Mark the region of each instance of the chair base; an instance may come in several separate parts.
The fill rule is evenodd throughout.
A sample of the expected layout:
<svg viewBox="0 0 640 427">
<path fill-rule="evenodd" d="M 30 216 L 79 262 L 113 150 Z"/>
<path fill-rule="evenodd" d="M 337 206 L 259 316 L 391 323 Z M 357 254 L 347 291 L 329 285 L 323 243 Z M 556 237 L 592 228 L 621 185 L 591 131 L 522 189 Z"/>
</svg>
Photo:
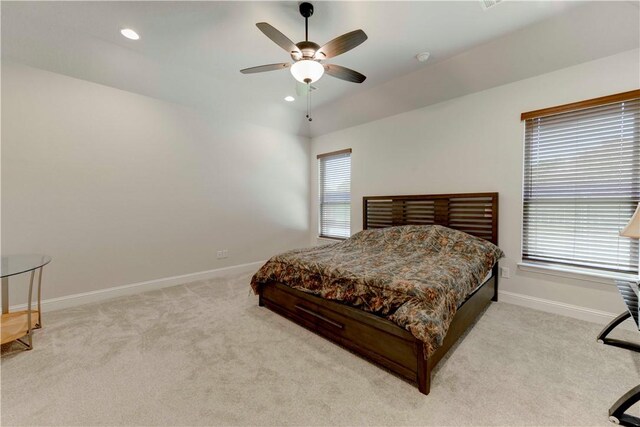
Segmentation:
<svg viewBox="0 0 640 427">
<path fill-rule="evenodd" d="M 640 418 L 630 415 L 624 412 L 640 401 L 640 384 L 630 390 L 617 401 L 609 410 L 609 420 L 616 424 L 629 427 L 640 427 Z"/>
<path fill-rule="evenodd" d="M 625 311 L 610 322 L 600 333 L 597 338 L 597 342 L 607 345 L 609 345 L 637 352 L 640 352 L 640 344 L 622 340 L 610 338 L 607 337 L 615 328 L 627 319 L 631 317 L 631 314 L 627 311 Z"/>
</svg>

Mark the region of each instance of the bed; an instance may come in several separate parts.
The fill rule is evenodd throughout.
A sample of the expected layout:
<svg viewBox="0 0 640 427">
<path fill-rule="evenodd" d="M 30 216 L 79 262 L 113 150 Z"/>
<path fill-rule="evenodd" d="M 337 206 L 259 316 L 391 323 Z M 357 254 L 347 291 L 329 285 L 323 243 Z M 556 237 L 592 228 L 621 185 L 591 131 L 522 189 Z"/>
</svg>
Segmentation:
<svg viewBox="0 0 640 427">
<path fill-rule="evenodd" d="M 503 254 L 496 246 L 498 241 L 498 193 L 466 193 L 462 194 L 363 197 L 363 231 L 342 243 L 325 247 L 293 251 L 272 258 L 252 279 L 252 287 L 259 296 L 259 304 L 405 378 L 416 382 L 421 393 L 429 394 L 432 370 L 452 346 L 475 321 L 491 301 L 498 301 L 497 259 Z M 451 269 L 461 277 L 456 287 L 433 286 L 439 293 L 441 288 L 447 297 L 432 298 L 445 308 L 422 306 L 424 299 L 415 294 L 424 290 L 422 286 L 408 286 L 402 297 L 386 299 L 388 295 L 400 295 L 395 288 L 380 290 L 389 283 L 437 282 L 451 276 L 451 271 L 443 275 L 435 260 L 432 270 L 411 269 L 410 260 L 399 268 L 404 272 L 395 280 L 377 280 L 367 276 L 368 270 L 358 271 L 360 264 L 372 263 L 365 258 L 375 258 L 380 243 L 368 244 L 357 261 L 344 259 L 347 251 L 355 251 L 381 236 L 385 237 L 385 244 L 403 248 L 398 242 L 412 242 L 417 237 L 430 239 L 429 249 L 438 255 L 445 249 L 452 252 Z M 319 274 L 321 262 L 296 265 L 291 261 L 306 257 L 333 258 L 346 264 L 331 269 L 331 273 Z M 473 256 L 485 247 L 492 255 L 477 261 Z M 468 257 L 476 267 L 456 269 L 454 265 L 463 265 Z M 307 280 L 303 286 L 288 278 L 304 276 Z M 420 326 L 410 321 L 417 312 L 421 318 Z M 459 243 L 455 240 L 470 240 L 472 250 Z M 410 258 L 411 254 L 400 251 L 398 258 Z M 463 258 L 456 258 L 461 247 L 465 253 Z M 439 246 L 436 252 L 430 246 Z M 416 280 L 398 280 L 408 277 Z M 433 277 L 420 277 L 432 273 Z M 378 298 L 383 293 L 386 298 Z"/>
</svg>

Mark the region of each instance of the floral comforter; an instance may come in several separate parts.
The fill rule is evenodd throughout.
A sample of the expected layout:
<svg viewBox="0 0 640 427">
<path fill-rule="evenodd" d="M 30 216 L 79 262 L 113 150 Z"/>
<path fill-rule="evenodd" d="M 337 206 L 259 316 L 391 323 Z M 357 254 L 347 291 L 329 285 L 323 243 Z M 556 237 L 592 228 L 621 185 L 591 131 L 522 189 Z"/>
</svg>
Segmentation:
<svg viewBox="0 0 640 427">
<path fill-rule="evenodd" d="M 257 294 L 260 286 L 271 281 L 279 282 L 296 289 L 362 309 L 386 318 L 407 330 L 424 343 L 428 356 L 441 345 L 458 307 L 486 276 L 498 259 L 504 256 L 500 248 L 487 241 L 456 230 L 436 225 L 424 226 L 404 226 L 362 231 L 342 242 L 318 247 L 294 250 L 272 257 L 253 277 L 250 285 Z"/>
</svg>

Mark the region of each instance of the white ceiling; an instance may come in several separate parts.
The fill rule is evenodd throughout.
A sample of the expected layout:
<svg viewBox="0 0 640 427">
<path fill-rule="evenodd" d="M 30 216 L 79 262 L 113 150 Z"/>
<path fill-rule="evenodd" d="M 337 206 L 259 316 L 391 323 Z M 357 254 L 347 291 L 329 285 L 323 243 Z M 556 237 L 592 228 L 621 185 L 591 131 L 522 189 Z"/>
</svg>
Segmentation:
<svg viewBox="0 0 640 427">
<path fill-rule="evenodd" d="M 332 119 L 331 111 L 338 113 L 341 103 L 353 108 L 352 101 L 378 88 L 430 70 L 467 52 L 485 49 L 491 44 L 529 30 L 528 37 L 520 37 L 523 43 L 540 36 L 549 47 L 563 53 L 563 59 L 551 63 L 535 72 L 550 71 L 549 67 L 567 66 L 594 55 L 611 54 L 638 46 L 638 8 L 631 2 L 612 3 L 548 1 L 506 1 L 486 11 L 475 1 L 376 2 L 314 2 L 315 14 L 310 20 L 309 38 L 321 44 L 344 33 L 361 27 L 370 38 L 356 49 L 330 61 L 360 71 L 368 77 L 361 86 L 326 76 L 317 82 L 312 101 L 318 117 L 311 128 L 303 119 L 304 98 L 288 104 L 283 101 L 285 95 L 295 95 L 295 82 L 287 70 L 243 76 L 238 69 L 289 60 L 289 56 L 255 27 L 256 22 L 267 21 L 295 41 L 304 39 L 304 20 L 299 15 L 297 2 L 2 2 L 2 57 L 45 69 L 190 106 L 204 107 L 220 114 L 233 114 L 258 123 L 307 134 L 316 134 L 368 120 L 359 116 L 355 122 L 346 121 L 344 112 Z M 593 53 L 588 54 L 590 40 L 548 40 L 538 27 L 555 19 L 558 24 L 578 22 L 580 29 L 595 32 L 599 39 L 605 37 L 607 43 L 597 42 Z M 134 28 L 141 36 L 141 41 L 129 41 L 118 33 L 122 27 Z M 518 51 L 517 46 L 508 46 L 504 57 L 492 55 L 491 61 L 519 61 L 507 55 Z M 597 29 L 588 20 L 601 15 L 605 9 L 613 21 L 597 23 Z M 425 64 L 418 63 L 413 56 L 420 51 L 431 51 L 431 59 Z M 491 86 L 521 75 L 506 68 L 500 81 L 491 81 Z M 399 110 L 376 108 L 376 115 L 396 114 Z M 568 56 L 562 48 L 565 44 L 573 47 Z M 413 101 L 406 104 L 414 108 L 422 103 Z"/>
</svg>

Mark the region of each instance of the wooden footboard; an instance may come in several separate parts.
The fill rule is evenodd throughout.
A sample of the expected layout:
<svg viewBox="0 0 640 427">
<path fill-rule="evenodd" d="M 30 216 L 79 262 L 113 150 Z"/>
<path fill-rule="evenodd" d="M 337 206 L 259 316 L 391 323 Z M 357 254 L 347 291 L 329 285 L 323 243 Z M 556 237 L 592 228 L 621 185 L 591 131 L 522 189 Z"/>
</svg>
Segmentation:
<svg viewBox="0 0 640 427">
<path fill-rule="evenodd" d="M 442 346 L 426 359 L 423 350 L 423 344 L 407 331 L 385 319 L 355 308 L 293 289 L 280 283 L 272 282 L 261 286 L 259 304 L 332 341 L 339 344 L 409 380 L 417 382 L 420 393 L 428 394 L 430 389 L 431 371 L 449 349 L 478 317 L 493 298 L 497 288 L 497 280 L 494 267 L 494 275 L 471 295 L 459 308 L 450 326 Z"/>
</svg>

